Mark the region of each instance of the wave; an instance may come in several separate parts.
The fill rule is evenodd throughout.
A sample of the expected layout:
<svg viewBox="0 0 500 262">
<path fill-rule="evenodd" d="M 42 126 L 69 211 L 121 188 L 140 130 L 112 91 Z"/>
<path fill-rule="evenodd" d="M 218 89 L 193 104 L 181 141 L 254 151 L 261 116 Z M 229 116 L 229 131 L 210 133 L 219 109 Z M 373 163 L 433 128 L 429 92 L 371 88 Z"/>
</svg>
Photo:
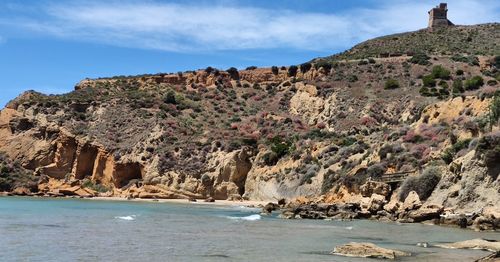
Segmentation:
<svg viewBox="0 0 500 262">
<path fill-rule="evenodd" d="M 251 215 L 243 217 L 242 217 L 229 216 L 225 217 L 233 220 L 238 220 L 253 221 L 260 220 L 262 218 L 261 215 L 257 214 L 252 214 L 254 215 Z"/>
<path fill-rule="evenodd" d="M 115 219 L 117 219 L 129 221 L 134 221 L 136 216 L 137 215 L 132 215 L 128 216 L 116 216 Z"/>
</svg>

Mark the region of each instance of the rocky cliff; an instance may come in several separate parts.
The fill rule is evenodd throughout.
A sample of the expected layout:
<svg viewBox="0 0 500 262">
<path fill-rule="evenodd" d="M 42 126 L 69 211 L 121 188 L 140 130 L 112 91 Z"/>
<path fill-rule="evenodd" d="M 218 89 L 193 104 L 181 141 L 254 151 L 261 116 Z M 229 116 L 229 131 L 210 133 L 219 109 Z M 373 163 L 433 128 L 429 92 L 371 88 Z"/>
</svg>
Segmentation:
<svg viewBox="0 0 500 262">
<path fill-rule="evenodd" d="M 137 198 L 197 198 L 271 200 L 281 199 L 335 203 L 358 202 L 383 206 L 401 205 L 409 195 L 418 194 L 419 201 L 467 212 L 475 210 L 482 206 L 499 211 L 500 136 L 498 131 L 500 63 L 499 57 L 484 51 L 498 48 L 462 49 L 457 47 L 442 55 L 434 52 L 386 57 L 376 49 L 366 57 L 360 57 L 359 46 L 342 55 L 342 60 L 332 58 L 315 60 L 299 66 L 218 70 L 213 68 L 173 74 L 160 74 L 83 80 L 75 87 L 75 91 L 62 95 L 44 95 L 33 91 L 25 93 L 9 103 L 0 113 L 0 150 L 6 156 L 3 161 L 14 161 L 25 172 L 31 172 L 30 179 L 9 179 L 3 190 L 44 195 L 119 196 Z M 495 41 L 481 44 L 488 46 L 498 42 L 498 24 L 465 28 L 468 34 L 481 35 L 492 29 Z M 1 176 L 10 178 L 12 171 L 5 169 Z"/>
</svg>

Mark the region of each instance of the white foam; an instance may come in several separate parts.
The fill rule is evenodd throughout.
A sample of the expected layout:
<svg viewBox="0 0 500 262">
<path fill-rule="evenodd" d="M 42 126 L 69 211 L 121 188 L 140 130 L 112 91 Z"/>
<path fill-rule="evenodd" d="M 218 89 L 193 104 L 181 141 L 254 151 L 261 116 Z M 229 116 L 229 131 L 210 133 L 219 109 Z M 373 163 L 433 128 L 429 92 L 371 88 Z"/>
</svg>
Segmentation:
<svg viewBox="0 0 500 262">
<path fill-rule="evenodd" d="M 243 217 L 238 217 L 228 216 L 227 218 L 234 220 L 238 220 L 253 221 L 260 220 L 262 218 L 261 215 L 257 214 L 252 214 L 254 215 L 251 215 Z"/>
<path fill-rule="evenodd" d="M 129 216 L 119 216 L 115 217 L 115 219 L 119 219 L 129 221 L 134 221 L 136 216 L 137 215 L 131 215 Z"/>
</svg>

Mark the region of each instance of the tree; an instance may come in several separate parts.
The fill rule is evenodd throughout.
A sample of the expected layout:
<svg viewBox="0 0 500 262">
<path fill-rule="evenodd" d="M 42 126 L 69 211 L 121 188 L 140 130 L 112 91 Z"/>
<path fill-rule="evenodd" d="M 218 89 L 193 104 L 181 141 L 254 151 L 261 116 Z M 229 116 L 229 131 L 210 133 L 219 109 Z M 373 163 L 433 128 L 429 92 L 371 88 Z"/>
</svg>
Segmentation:
<svg viewBox="0 0 500 262">
<path fill-rule="evenodd" d="M 237 80 L 239 79 L 239 74 L 238 70 L 234 67 L 232 67 L 227 70 L 226 71 L 228 72 L 232 79 Z"/>
<path fill-rule="evenodd" d="M 297 73 L 298 69 L 298 67 L 294 65 L 290 66 L 288 69 L 288 73 L 289 77 L 295 77 Z"/>
<path fill-rule="evenodd" d="M 278 75 L 279 71 L 279 68 L 276 66 L 272 66 L 271 71 L 272 69 L 272 73 L 275 75 Z"/>
</svg>

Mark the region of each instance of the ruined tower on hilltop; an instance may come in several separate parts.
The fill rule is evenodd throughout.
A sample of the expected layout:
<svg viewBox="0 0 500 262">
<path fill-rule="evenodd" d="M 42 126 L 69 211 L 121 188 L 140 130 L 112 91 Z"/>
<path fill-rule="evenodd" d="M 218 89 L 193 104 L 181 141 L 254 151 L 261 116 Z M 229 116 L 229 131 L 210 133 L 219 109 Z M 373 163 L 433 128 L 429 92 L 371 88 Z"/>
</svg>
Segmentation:
<svg viewBox="0 0 500 262">
<path fill-rule="evenodd" d="M 450 26 L 454 25 L 452 22 L 447 19 L 447 11 L 448 11 L 446 3 L 440 3 L 439 5 L 429 11 L 429 23 L 428 28 L 433 29 L 431 28 Z"/>
</svg>

